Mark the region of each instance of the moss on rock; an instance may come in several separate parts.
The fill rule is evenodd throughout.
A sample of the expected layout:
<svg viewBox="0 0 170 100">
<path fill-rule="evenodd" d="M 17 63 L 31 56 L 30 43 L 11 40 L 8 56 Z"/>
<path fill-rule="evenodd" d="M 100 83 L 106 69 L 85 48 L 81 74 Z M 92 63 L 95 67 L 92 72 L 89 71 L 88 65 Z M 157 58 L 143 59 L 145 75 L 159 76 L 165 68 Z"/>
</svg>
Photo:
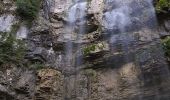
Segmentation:
<svg viewBox="0 0 170 100">
<path fill-rule="evenodd" d="M 93 44 L 86 46 L 83 50 L 83 54 L 86 55 L 98 53 L 102 51 L 106 51 L 109 50 L 109 47 L 107 43 L 103 42 L 100 43 L 94 44 Z"/>
<path fill-rule="evenodd" d="M 37 17 L 40 7 L 41 0 L 17 0 L 16 2 L 17 8 L 17 12 L 20 17 L 21 15 L 21 18 L 25 19 L 23 20 L 27 20 L 31 21 L 35 19 Z"/>
<path fill-rule="evenodd" d="M 168 0 L 157 0 L 156 3 L 156 11 L 159 13 L 164 12 L 162 13 L 167 13 L 167 9 L 168 11 L 170 8 L 170 1 Z"/>
</svg>

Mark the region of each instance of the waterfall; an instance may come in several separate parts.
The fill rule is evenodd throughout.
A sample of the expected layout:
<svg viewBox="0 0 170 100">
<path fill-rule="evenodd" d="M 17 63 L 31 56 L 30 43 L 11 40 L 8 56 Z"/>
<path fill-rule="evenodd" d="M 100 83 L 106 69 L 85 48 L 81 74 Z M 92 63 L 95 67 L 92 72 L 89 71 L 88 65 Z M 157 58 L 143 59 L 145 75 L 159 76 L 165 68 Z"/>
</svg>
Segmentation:
<svg viewBox="0 0 170 100">
<path fill-rule="evenodd" d="M 124 0 L 106 0 L 105 3 L 105 10 L 103 22 L 106 29 L 110 29 L 114 31 L 116 30 L 122 33 L 124 31 L 128 31 L 129 28 L 136 28 L 140 27 L 156 26 L 156 20 L 154 8 L 152 4 L 152 0 L 139 1 L 137 0 L 136 1 L 134 0 L 122 1 Z M 146 19 L 148 18 L 150 20 L 145 20 L 146 17 Z M 144 17 L 139 17 L 142 16 Z M 143 14 L 145 15 L 142 15 Z"/>
<path fill-rule="evenodd" d="M 84 23 L 82 22 L 86 19 L 84 19 L 86 14 L 86 8 L 87 2 L 81 2 L 78 0 L 76 0 L 72 6 L 70 8 L 68 12 L 68 23 L 66 31 L 67 29 L 66 41 L 67 39 L 66 48 L 66 55 L 67 57 L 65 58 L 69 59 L 66 61 L 68 61 L 66 66 L 72 66 L 70 67 L 76 66 L 75 63 L 76 63 L 78 59 L 75 62 L 72 60 L 77 58 L 73 58 L 73 42 L 77 41 L 81 41 L 81 38 L 80 37 L 84 30 L 84 28 L 82 27 Z M 77 34 L 78 35 L 74 34 L 75 30 L 75 27 L 79 27 L 79 29 L 77 33 Z M 77 36 L 76 40 L 72 40 L 73 36 L 74 35 L 76 35 Z M 80 48 L 80 44 L 78 44 L 77 48 Z M 80 23 L 81 23 L 80 25 L 76 25 Z M 81 62 L 80 60 L 78 63 Z"/>
<path fill-rule="evenodd" d="M 126 54 L 129 50 L 128 49 L 130 42 L 135 41 L 133 38 L 129 37 L 129 32 L 137 30 L 141 30 L 142 28 L 146 28 L 150 30 L 151 28 L 155 28 L 157 24 L 153 5 L 152 4 L 152 0 L 139 1 L 133 0 L 126 0 L 128 1 L 122 0 L 105 0 L 105 12 L 103 16 L 103 24 L 105 32 L 105 34 L 109 34 L 109 36 L 111 36 L 110 40 L 109 40 L 111 44 L 113 44 L 112 46 L 114 46 L 115 43 L 117 44 L 119 40 L 122 50 L 123 53 L 124 51 L 126 58 L 124 59 L 128 60 L 129 57 Z M 113 47 L 112 48 L 112 50 L 115 48 Z M 143 17 L 140 17 L 141 16 Z"/>
<path fill-rule="evenodd" d="M 84 32 L 84 28 L 81 26 L 84 26 L 85 22 L 86 10 L 87 2 L 83 2 L 79 0 L 75 0 L 73 5 L 72 5 L 68 11 L 68 22 L 66 28 L 66 32 L 67 32 L 65 37 L 66 41 L 65 49 L 66 59 L 65 65 L 69 71 L 71 70 L 76 73 L 77 67 L 82 61 L 82 58 L 76 57 L 80 55 L 81 55 L 80 47 L 81 47 L 81 36 Z M 70 99 L 71 94 L 77 95 L 76 90 L 73 94 L 72 91 L 68 91 L 68 90 L 75 89 L 77 86 L 76 82 L 77 78 L 76 74 L 75 76 L 74 79 L 71 83 L 69 77 L 65 77 L 65 84 L 66 82 L 65 91 L 65 100 Z M 74 50 L 76 50 L 75 49 L 80 52 L 80 53 L 76 54 Z M 76 30 L 76 27 L 78 27 L 78 31 L 74 31 Z M 69 87 L 69 85 L 71 86 L 73 87 Z M 73 37 L 77 36 L 76 37 L 76 38 Z"/>
<path fill-rule="evenodd" d="M 149 30 L 147 34 L 156 34 L 158 33 L 154 33 L 157 25 L 156 17 L 155 12 L 153 5 L 152 0 L 141 0 L 143 1 L 137 0 L 105 0 L 105 8 L 103 18 L 103 27 L 104 25 L 105 34 L 109 34 L 109 42 L 111 46 L 111 52 L 115 52 L 118 48 L 116 45 L 120 44 L 120 48 L 124 58 L 122 62 L 126 63 L 133 62 L 130 60 L 136 60 L 130 52 L 131 50 L 128 48 L 134 48 L 134 51 L 136 48 L 133 43 L 140 41 L 130 35 L 132 35 L 135 31 L 139 32 L 145 30 Z M 155 88 L 155 92 L 156 96 L 154 100 L 160 100 L 159 98 L 160 94 L 157 85 L 156 87 L 157 81 L 152 77 L 156 77 L 153 73 L 151 74 L 150 78 L 146 77 L 143 66 L 147 66 L 145 64 L 141 64 L 140 60 L 139 62 L 134 62 L 139 66 L 142 71 L 141 80 L 140 78 L 141 83 L 143 80 L 144 84 L 150 84 L 146 82 L 149 81 L 147 80 L 153 81 L 153 85 Z M 154 67 L 160 70 L 159 75 L 160 79 L 163 81 L 167 80 L 165 77 L 167 74 L 169 78 L 169 71 L 167 65 L 162 65 L 162 68 L 160 68 L 160 65 L 155 64 L 155 66 Z M 153 54 L 157 52 L 160 57 L 164 57 L 162 53 L 159 53 L 163 51 L 158 48 L 156 48 L 151 52 L 147 54 L 151 54 L 144 57 L 151 56 L 149 60 L 152 64 L 152 60 L 155 60 L 154 56 L 157 54 Z M 143 93 L 145 89 L 134 87 L 139 90 L 138 91 L 139 93 Z M 143 94 L 138 97 L 139 100 L 144 100 Z M 145 53 L 149 51 L 146 50 Z M 152 41 L 155 39 L 153 38 L 154 39 L 150 41 Z M 156 51 L 160 50 L 159 51 L 159 52 Z M 132 86 L 131 86 L 131 87 L 135 88 Z M 144 59 L 146 58 L 141 58 Z"/>
</svg>

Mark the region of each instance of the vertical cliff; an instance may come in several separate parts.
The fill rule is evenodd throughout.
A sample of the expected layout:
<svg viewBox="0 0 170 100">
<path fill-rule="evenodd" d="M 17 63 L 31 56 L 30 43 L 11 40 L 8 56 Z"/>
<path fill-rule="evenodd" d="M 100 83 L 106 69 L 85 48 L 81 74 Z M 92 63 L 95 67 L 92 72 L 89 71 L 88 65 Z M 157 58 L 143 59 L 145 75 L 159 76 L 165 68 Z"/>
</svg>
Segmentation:
<svg viewBox="0 0 170 100">
<path fill-rule="evenodd" d="M 164 20 L 162 21 L 159 16 L 156 15 L 152 0 L 145 0 L 141 1 L 137 0 L 43 0 L 34 6 L 34 2 L 24 4 L 31 0 L 25 0 L 25 2 L 21 2 L 13 0 L 2 0 L 0 3 L 0 32 L 3 34 L 11 33 L 18 39 L 22 41 L 26 46 L 25 50 L 24 59 L 20 59 L 21 64 L 19 64 L 8 62 L 0 66 L 0 99 L 3 100 L 170 100 L 169 87 L 169 68 L 162 48 L 161 39 L 169 35 L 169 19 Z M 28 11 L 28 9 L 32 9 L 34 11 Z"/>
</svg>

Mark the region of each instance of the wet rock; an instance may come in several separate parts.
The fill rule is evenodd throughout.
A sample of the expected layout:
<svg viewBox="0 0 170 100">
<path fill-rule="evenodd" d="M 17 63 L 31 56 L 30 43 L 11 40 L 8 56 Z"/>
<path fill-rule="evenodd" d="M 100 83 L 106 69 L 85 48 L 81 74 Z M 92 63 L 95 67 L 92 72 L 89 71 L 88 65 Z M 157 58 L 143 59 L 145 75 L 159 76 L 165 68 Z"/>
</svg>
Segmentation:
<svg viewBox="0 0 170 100">
<path fill-rule="evenodd" d="M 84 35 L 83 39 L 87 42 L 85 43 L 94 42 L 103 38 L 102 35 L 102 31 L 101 33 L 98 29 L 97 31 L 90 33 L 86 35 Z"/>
<path fill-rule="evenodd" d="M 96 21 L 97 22 L 101 25 L 102 25 L 103 9 L 104 7 L 104 0 L 92 0 L 89 4 L 88 14 L 94 14 L 94 18 Z"/>
<path fill-rule="evenodd" d="M 15 98 L 13 94 L 12 95 L 8 89 L 7 91 L 7 88 L 1 85 L 0 86 L 0 99 L 3 100 L 15 100 Z"/>
<path fill-rule="evenodd" d="M 18 80 L 15 84 L 14 88 L 17 94 L 18 94 L 18 98 L 23 99 L 21 98 L 26 99 L 31 99 L 32 97 L 32 100 L 34 96 L 35 84 L 35 74 L 31 71 L 26 71 L 22 73 L 22 77 L 21 75 Z"/>
<path fill-rule="evenodd" d="M 168 21 L 165 21 L 165 28 L 169 33 L 170 29 L 170 20 L 166 20 Z"/>
<path fill-rule="evenodd" d="M 117 2 L 122 1 L 116 5 L 112 2 L 105 6 L 105 0 L 88 0 L 87 15 L 80 18 L 77 15 L 78 20 L 75 25 L 74 33 L 67 29 L 67 13 L 75 1 L 69 0 L 45 0 L 43 8 L 38 16 L 29 32 L 27 39 L 28 47 L 28 51 L 26 58 L 34 62 L 38 61 L 54 68 L 54 69 L 49 68 L 37 70 L 37 74 L 31 71 L 13 66 L 0 72 L 0 99 L 5 100 L 14 100 L 13 95 L 19 100 L 63 100 L 154 100 L 158 99 L 169 98 L 169 87 L 168 70 L 161 50 L 160 42 L 157 32 L 142 28 L 142 26 L 147 26 L 151 25 L 154 19 L 153 16 L 145 16 L 148 14 L 153 13 L 148 6 L 148 2 L 131 0 L 126 1 L 122 0 L 114 0 Z M 128 13 L 131 23 L 125 27 L 126 32 L 121 33 L 120 30 L 110 30 L 102 32 L 101 29 L 104 29 L 103 17 L 103 13 L 106 13 L 116 9 L 116 7 L 127 3 L 129 7 L 123 8 L 124 12 L 120 14 Z M 0 20 L 0 24 L 4 22 L 9 25 L 0 26 L 3 31 L 10 31 L 13 21 L 9 21 L 13 18 L 3 17 L 2 14 L 3 21 Z M 72 47 L 71 65 L 67 65 L 68 60 L 67 55 L 65 52 L 66 46 Z M 2 0 L 7 5 L 11 6 L 10 0 Z M 167 33 L 169 30 L 169 22 L 165 25 Z M 86 32 L 81 32 L 79 28 L 83 28 Z M 83 62 L 79 65 L 77 64 L 80 59 Z M 87 20 L 80 21 L 83 17 Z M 122 23 L 128 20 L 121 20 Z M 83 51 L 83 55 L 78 51 Z M 25 33 L 25 31 L 21 31 L 20 33 Z M 110 15 L 110 19 L 114 17 Z M 116 17 L 116 22 L 119 23 Z M 118 11 L 122 10 L 121 7 Z M 130 8 L 130 11 L 126 11 Z M 80 36 L 79 33 L 83 33 Z M 121 16 L 117 16 L 122 18 Z M 79 56 L 81 56 L 79 60 Z"/>
<path fill-rule="evenodd" d="M 48 53 L 46 49 L 41 47 L 38 47 L 34 49 L 34 51 L 28 53 L 25 58 L 28 59 L 33 62 L 41 62 L 42 63 L 47 61 L 46 57 L 47 53 Z"/>
<path fill-rule="evenodd" d="M 0 90 L 0 99 L 5 100 L 22 100 L 20 99 L 30 100 L 34 97 L 33 96 L 34 91 L 33 93 L 35 86 L 34 88 L 35 82 L 35 74 L 31 71 L 29 71 L 26 69 L 16 67 L 14 64 L 8 64 L 3 66 L 6 66 L 3 71 L 3 74 L 6 76 L 3 76 L 5 78 L 4 82 L 2 82 L 1 81 L 0 86 L 2 90 Z M 3 75 L 0 75 L 1 76 Z"/>
<path fill-rule="evenodd" d="M 143 29 L 143 30 L 138 32 L 137 34 L 139 35 L 139 41 L 143 42 L 147 42 L 152 41 L 156 39 L 159 39 L 160 38 L 158 34 L 153 34 L 153 32 L 147 29 Z"/>
<path fill-rule="evenodd" d="M 49 34 L 49 22 L 40 15 L 38 19 L 39 20 L 36 20 L 33 24 L 32 29 L 31 27 L 30 32 L 32 35 L 41 34 Z"/>
</svg>

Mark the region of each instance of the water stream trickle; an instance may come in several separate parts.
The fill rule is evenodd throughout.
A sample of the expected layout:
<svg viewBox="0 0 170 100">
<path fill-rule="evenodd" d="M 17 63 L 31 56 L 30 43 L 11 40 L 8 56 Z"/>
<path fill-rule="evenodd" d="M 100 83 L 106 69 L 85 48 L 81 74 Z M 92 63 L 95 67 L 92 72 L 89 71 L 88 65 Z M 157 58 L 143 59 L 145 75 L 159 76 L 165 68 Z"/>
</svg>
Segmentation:
<svg viewBox="0 0 170 100">
<path fill-rule="evenodd" d="M 75 2 L 70 8 L 68 12 L 68 25 L 66 31 L 67 29 L 67 36 L 66 41 L 67 39 L 66 46 L 66 55 L 67 57 L 65 58 L 69 59 L 67 61 L 67 66 L 74 67 L 76 66 L 75 62 L 76 63 L 73 59 L 77 59 L 75 58 L 73 58 L 73 42 L 76 43 L 75 41 L 79 41 L 81 40 L 80 37 L 83 32 L 84 34 L 84 28 L 82 27 L 83 25 L 82 23 L 80 26 L 76 24 L 79 23 L 80 21 L 80 23 L 84 21 L 85 20 L 86 10 L 87 2 L 81 2 L 78 0 L 75 1 Z M 77 33 L 78 34 L 73 34 L 75 33 L 75 27 L 79 27 L 79 29 Z M 73 36 L 76 35 L 77 38 L 74 40 L 73 41 Z M 77 47 L 78 49 L 80 48 L 80 44 L 79 43 Z M 80 58 L 78 63 L 82 62 L 81 61 Z"/>
<path fill-rule="evenodd" d="M 80 47 L 81 47 L 81 43 L 77 43 L 81 41 L 81 34 L 85 33 L 84 32 L 84 27 L 81 26 L 84 26 L 85 18 L 86 14 L 86 10 L 87 2 L 80 2 L 80 0 L 75 0 L 73 5 L 70 8 L 68 12 L 68 22 L 66 28 L 67 33 L 66 34 L 65 38 L 66 42 L 65 49 L 66 58 L 64 59 L 66 59 L 65 66 L 69 68 L 66 69 L 70 70 L 74 70 L 76 74 L 77 66 L 82 62 L 82 58 L 78 58 L 77 56 L 81 55 Z M 71 94 L 69 91 L 65 91 L 67 92 L 65 98 L 65 99 L 69 99 Z M 75 74 L 74 80 L 75 78 L 73 85 L 74 83 L 74 90 L 77 86 L 76 85 L 77 76 Z M 65 80 L 66 83 L 69 84 L 70 84 L 69 80 L 70 79 L 66 77 Z M 75 50 L 80 51 L 80 53 L 76 54 L 73 50 L 73 46 L 75 51 Z M 67 85 L 64 87 L 69 90 L 70 87 L 67 87 Z M 75 33 L 75 28 L 78 27 L 78 29 Z M 75 93 L 72 93 L 75 95 L 77 94 L 75 90 Z M 75 37 L 76 35 L 76 39 Z"/>
<path fill-rule="evenodd" d="M 109 42 L 111 46 L 111 51 L 114 51 L 116 47 L 115 48 L 115 44 L 120 44 L 121 46 L 121 50 L 123 53 L 124 58 L 122 62 L 128 63 L 130 58 L 134 55 L 132 55 L 129 54 L 129 49 L 131 42 L 131 41 L 135 41 L 133 39 L 129 37 L 131 33 L 129 32 L 132 32 L 136 30 L 143 30 L 144 28 L 150 30 L 155 29 L 157 24 L 154 7 L 152 2 L 154 1 L 150 0 L 141 0 L 143 1 L 137 0 L 105 0 L 105 12 L 103 16 L 103 22 L 104 28 L 106 31 L 105 35 L 106 34 L 111 34 L 108 36 L 111 36 Z M 156 83 L 157 85 L 156 81 L 154 81 L 155 89 L 155 94 L 157 95 L 154 100 L 160 100 L 159 97 L 159 90 L 157 90 Z M 169 73 L 168 69 L 165 64 L 164 68 L 158 69 L 161 70 L 162 70 L 169 75 Z M 146 77 L 142 76 L 141 80 L 144 81 L 146 81 Z M 143 100 L 143 96 L 141 94 L 138 99 L 141 100 Z M 163 79 L 163 74 L 162 72 L 158 73 L 160 74 L 161 79 Z M 138 92 L 144 92 L 142 87 L 142 89 L 139 88 Z M 135 62 L 138 63 L 140 62 Z"/>
</svg>

